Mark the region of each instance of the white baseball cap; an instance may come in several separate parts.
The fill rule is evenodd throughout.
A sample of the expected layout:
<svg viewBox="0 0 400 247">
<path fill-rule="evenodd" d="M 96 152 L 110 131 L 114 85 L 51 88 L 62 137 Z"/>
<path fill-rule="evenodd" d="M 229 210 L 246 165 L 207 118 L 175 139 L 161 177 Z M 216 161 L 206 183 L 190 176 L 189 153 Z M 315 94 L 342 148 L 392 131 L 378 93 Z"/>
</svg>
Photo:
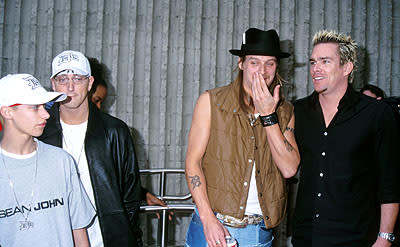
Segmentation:
<svg viewBox="0 0 400 247">
<path fill-rule="evenodd" d="M 45 90 L 36 78 L 29 74 L 10 74 L 0 79 L 0 107 L 5 106 L 9 106 L 17 104 L 21 104 L 36 105 L 44 104 L 48 102 L 53 101 L 57 102 L 65 100 L 67 96 L 63 93 L 55 92 L 49 92 Z"/>
<path fill-rule="evenodd" d="M 52 62 L 52 74 L 50 78 L 51 79 L 57 75 L 61 73 L 67 73 L 87 76 L 87 77 L 91 76 L 91 72 L 90 65 L 88 60 L 82 53 L 78 51 L 67 50 L 62 52 L 55 57 Z"/>
</svg>

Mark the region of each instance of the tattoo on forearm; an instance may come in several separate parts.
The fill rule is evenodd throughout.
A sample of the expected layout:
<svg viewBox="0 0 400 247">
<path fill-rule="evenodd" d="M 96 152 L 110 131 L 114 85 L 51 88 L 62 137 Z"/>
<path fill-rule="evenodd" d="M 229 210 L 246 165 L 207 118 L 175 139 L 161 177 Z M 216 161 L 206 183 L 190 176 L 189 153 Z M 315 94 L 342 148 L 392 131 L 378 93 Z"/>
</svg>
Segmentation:
<svg viewBox="0 0 400 247">
<path fill-rule="evenodd" d="M 288 127 L 286 127 L 285 131 L 292 131 L 290 132 L 294 133 L 294 128 Z"/>
<path fill-rule="evenodd" d="M 192 187 L 193 191 L 195 188 L 200 186 L 201 184 L 200 179 L 201 178 L 197 175 L 193 176 L 189 176 L 189 177 L 191 181 L 190 183 L 193 185 L 193 189 Z"/>
<path fill-rule="evenodd" d="M 294 148 L 293 147 L 286 139 L 284 141 L 286 148 L 287 151 L 289 152 L 293 151 Z"/>
</svg>

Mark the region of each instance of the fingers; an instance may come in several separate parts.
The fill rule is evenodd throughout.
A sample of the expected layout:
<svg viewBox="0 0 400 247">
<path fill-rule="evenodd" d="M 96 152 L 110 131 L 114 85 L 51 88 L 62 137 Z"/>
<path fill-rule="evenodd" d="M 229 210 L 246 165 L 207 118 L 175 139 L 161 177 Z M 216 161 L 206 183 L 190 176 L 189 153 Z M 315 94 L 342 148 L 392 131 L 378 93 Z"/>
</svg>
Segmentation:
<svg viewBox="0 0 400 247">
<path fill-rule="evenodd" d="M 279 95 L 280 87 L 282 86 L 278 85 L 274 88 L 273 99 L 274 97 L 274 102 L 278 102 L 279 100 Z"/>
<path fill-rule="evenodd" d="M 225 227 L 215 218 L 210 221 L 206 222 L 203 223 L 204 233 L 205 234 L 208 245 L 212 247 L 226 247 L 226 239 L 225 241 L 226 232 L 229 236 L 229 233 Z"/>
</svg>

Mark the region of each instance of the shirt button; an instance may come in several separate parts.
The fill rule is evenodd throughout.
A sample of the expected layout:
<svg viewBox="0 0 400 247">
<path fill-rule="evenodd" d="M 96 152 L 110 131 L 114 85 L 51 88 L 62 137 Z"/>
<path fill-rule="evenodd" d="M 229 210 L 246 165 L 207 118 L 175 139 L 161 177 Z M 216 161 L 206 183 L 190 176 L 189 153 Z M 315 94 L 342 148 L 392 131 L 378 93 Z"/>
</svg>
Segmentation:
<svg viewBox="0 0 400 247">
<path fill-rule="evenodd" d="M 244 182 L 244 186 L 247 186 L 249 184 L 246 182 Z"/>
<path fill-rule="evenodd" d="M 320 215 L 318 213 L 314 216 L 317 218 L 319 218 Z"/>
<path fill-rule="evenodd" d="M 248 162 L 251 163 L 254 161 L 251 159 L 249 159 Z"/>
<path fill-rule="evenodd" d="M 324 174 L 322 172 L 318 175 L 321 177 L 323 177 Z"/>
<path fill-rule="evenodd" d="M 319 193 L 317 195 L 318 197 L 322 197 L 320 196 L 323 194 Z"/>
<path fill-rule="evenodd" d="M 243 206 L 240 206 L 240 210 L 243 210 Z"/>
<path fill-rule="evenodd" d="M 250 139 L 253 140 L 256 138 L 253 136 L 251 136 Z"/>
<path fill-rule="evenodd" d="M 321 153 L 323 157 L 324 156 L 327 154 L 324 152 Z"/>
<path fill-rule="evenodd" d="M 323 133 L 325 137 L 326 135 L 327 137 L 328 133 L 326 131 Z"/>
</svg>

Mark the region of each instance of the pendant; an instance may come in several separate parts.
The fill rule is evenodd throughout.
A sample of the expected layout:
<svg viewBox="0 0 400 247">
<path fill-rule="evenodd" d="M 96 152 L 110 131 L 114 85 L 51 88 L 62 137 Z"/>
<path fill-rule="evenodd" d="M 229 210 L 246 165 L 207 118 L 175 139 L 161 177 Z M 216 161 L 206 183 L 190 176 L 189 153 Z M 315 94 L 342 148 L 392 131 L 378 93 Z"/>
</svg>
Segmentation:
<svg viewBox="0 0 400 247">
<path fill-rule="evenodd" d="M 29 230 L 31 228 L 33 228 L 34 224 L 33 222 L 28 220 L 29 219 L 25 219 L 25 221 L 20 221 L 19 231 L 20 229 L 20 231 Z"/>
</svg>

